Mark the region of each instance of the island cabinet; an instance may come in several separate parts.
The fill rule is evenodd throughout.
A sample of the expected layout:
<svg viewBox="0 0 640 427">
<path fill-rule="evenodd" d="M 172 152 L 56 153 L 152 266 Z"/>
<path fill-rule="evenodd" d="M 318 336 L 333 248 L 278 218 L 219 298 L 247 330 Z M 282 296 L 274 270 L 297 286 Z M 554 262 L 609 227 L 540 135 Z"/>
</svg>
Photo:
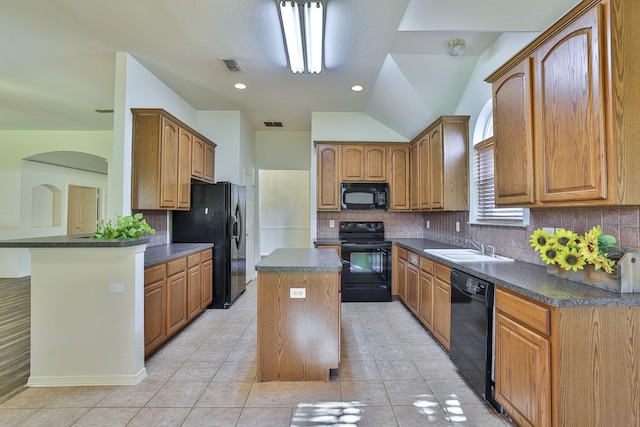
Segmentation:
<svg viewBox="0 0 640 427">
<path fill-rule="evenodd" d="M 410 161 L 411 169 L 411 208 L 417 210 L 459 211 L 468 209 L 468 171 L 468 124 L 469 116 L 442 116 L 411 141 L 411 157 Z"/>
<path fill-rule="evenodd" d="M 162 263 L 147 267 L 144 271 L 144 332 L 145 356 L 149 356 L 159 348 L 170 338 L 201 313 L 212 302 L 212 249 L 207 249 L 192 254 L 175 258 Z"/>
<path fill-rule="evenodd" d="M 215 145 L 162 109 L 132 109 L 133 116 L 132 139 L 132 209 L 188 210 L 190 206 L 190 187 L 192 178 L 213 182 L 213 166 Z"/>
<path fill-rule="evenodd" d="M 640 123 L 634 119 L 640 112 L 637 94 L 640 89 L 640 74 L 637 70 L 640 54 L 636 46 L 640 31 L 640 16 L 637 12 L 637 3 L 632 0 L 611 1 L 584 0 L 486 79 L 493 86 L 495 154 L 496 203 L 500 205 L 553 207 L 558 206 L 634 205 L 640 204 L 640 169 L 636 166 L 640 160 L 640 152 L 635 147 L 640 129 Z"/>
<path fill-rule="evenodd" d="M 325 210 L 334 211 L 340 211 L 340 147 L 336 145 L 324 144 L 317 144 L 317 210 L 321 211 Z"/>
<path fill-rule="evenodd" d="M 640 307 L 634 306 L 549 306 L 499 286 L 496 289 L 495 360 L 496 399 L 520 426 L 633 426 L 640 425 L 640 414 L 636 409 L 640 400 L 640 390 L 637 379 L 640 375 L 640 368 L 637 362 L 640 358 Z"/>
<path fill-rule="evenodd" d="M 255 265 L 258 272 L 257 285 L 257 377 L 259 381 L 299 381 L 330 380 L 331 370 L 339 369 L 340 355 L 340 324 L 341 308 L 340 278 L 342 264 L 334 249 L 277 249 Z"/>
<path fill-rule="evenodd" d="M 373 145 L 359 145 L 349 144 L 347 145 L 341 145 L 341 181 L 370 182 L 387 182 L 387 171 L 386 148 L 383 144 Z"/>
<path fill-rule="evenodd" d="M 409 164 L 409 148 L 408 144 L 396 145 L 390 145 L 387 147 L 388 169 L 387 175 L 389 186 L 389 193 L 388 197 L 389 205 L 389 211 L 410 211 L 409 176 L 410 167 Z"/>
</svg>

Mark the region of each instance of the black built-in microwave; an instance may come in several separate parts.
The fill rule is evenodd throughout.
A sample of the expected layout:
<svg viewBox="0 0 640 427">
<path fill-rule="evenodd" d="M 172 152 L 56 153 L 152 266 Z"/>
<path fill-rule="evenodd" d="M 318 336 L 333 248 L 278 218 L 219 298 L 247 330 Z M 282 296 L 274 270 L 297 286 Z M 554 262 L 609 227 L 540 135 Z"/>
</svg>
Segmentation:
<svg viewBox="0 0 640 427">
<path fill-rule="evenodd" d="M 341 183 L 341 210 L 388 210 L 388 183 Z"/>
</svg>

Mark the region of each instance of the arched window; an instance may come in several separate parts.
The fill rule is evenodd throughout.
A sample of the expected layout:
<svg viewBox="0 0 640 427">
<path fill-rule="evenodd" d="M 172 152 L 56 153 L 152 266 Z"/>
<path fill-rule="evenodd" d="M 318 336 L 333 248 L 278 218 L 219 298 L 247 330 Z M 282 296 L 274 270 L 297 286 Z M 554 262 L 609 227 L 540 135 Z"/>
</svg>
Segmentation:
<svg viewBox="0 0 640 427">
<path fill-rule="evenodd" d="M 478 224 L 494 225 L 526 226 L 529 220 L 529 210 L 521 208 L 497 208 L 495 204 L 494 181 L 494 148 L 495 144 L 493 136 L 493 119 L 492 100 L 490 99 L 485 105 L 479 115 L 474 132 L 473 168 L 472 175 L 474 179 L 471 186 L 471 203 L 470 222 Z"/>
</svg>

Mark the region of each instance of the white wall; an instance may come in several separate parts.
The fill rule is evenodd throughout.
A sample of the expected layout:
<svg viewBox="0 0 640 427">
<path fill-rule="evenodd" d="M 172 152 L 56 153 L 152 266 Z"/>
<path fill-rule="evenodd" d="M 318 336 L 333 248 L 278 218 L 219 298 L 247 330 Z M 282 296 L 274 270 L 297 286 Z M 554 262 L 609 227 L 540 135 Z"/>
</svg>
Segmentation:
<svg viewBox="0 0 640 427">
<path fill-rule="evenodd" d="M 309 170 L 311 166 L 311 151 L 309 148 L 311 140 L 311 132 L 301 131 L 296 132 L 276 131 L 258 131 L 256 134 L 256 167 L 260 169 L 283 170 L 302 169 Z"/>
</svg>

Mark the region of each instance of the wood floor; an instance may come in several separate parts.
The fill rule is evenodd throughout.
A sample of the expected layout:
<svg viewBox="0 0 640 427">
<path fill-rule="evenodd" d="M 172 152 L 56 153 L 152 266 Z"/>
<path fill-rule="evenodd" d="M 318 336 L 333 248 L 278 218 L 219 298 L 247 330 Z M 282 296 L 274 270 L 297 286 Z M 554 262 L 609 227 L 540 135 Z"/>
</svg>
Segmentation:
<svg viewBox="0 0 640 427">
<path fill-rule="evenodd" d="M 23 390 L 29 376 L 30 342 L 30 277 L 15 279 L 0 279 L 0 403 Z"/>
</svg>

